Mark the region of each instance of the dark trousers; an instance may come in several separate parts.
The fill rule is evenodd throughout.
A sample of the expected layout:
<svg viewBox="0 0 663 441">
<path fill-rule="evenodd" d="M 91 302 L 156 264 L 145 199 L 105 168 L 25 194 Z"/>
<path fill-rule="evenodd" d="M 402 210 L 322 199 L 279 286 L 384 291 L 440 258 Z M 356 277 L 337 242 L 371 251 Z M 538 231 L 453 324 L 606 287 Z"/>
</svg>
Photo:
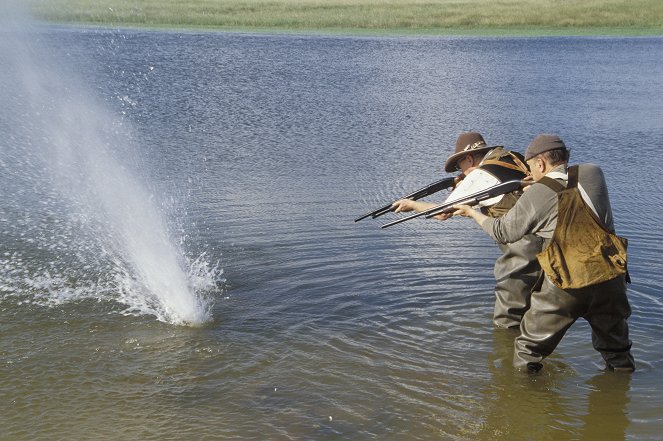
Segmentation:
<svg viewBox="0 0 663 441">
<path fill-rule="evenodd" d="M 592 330 L 592 342 L 594 347 L 604 358 L 607 368 L 631 370 L 636 367 L 630 351 L 631 343 L 628 330 L 627 319 L 630 315 L 631 310 L 626 294 L 626 281 L 622 276 L 612 280 L 580 289 L 565 291 L 555 286 L 545 276 L 540 289 L 532 293 L 530 308 L 524 315 L 520 327 L 521 333 L 515 340 L 514 367 L 535 370 L 540 369 L 542 360 L 553 352 L 570 326 L 580 317 L 588 321 Z"/>
<path fill-rule="evenodd" d="M 518 328 L 525 312 L 529 308 L 531 292 L 540 275 L 541 269 L 535 255 L 542 250 L 543 240 L 533 235 L 527 235 L 517 242 L 509 244 L 498 244 L 503 254 L 495 261 L 494 273 L 496 281 L 495 290 L 496 298 L 493 319 L 494 326 L 502 328 Z"/>
</svg>

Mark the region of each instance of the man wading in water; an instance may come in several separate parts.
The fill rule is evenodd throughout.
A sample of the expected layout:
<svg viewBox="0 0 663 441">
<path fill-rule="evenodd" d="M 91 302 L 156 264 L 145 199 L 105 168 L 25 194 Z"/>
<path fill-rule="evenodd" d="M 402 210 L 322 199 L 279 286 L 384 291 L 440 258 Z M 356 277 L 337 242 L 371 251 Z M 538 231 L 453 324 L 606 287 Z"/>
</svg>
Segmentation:
<svg viewBox="0 0 663 441">
<path fill-rule="evenodd" d="M 635 369 L 627 323 L 631 310 L 626 294 L 627 273 L 626 268 L 626 240 L 615 235 L 612 214 L 605 179 L 600 168 L 590 163 L 568 167 L 569 152 L 561 139 L 555 135 L 538 135 L 528 146 L 525 156 L 535 182 L 502 218 L 491 218 L 467 205 L 457 205 L 455 214 L 473 218 L 487 234 L 500 243 L 514 243 L 529 234 L 534 234 L 546 240 L 546 248 L 538 257 L 544 273 L 531 296 L 531 306 L 524 315 L 520 328 L 520 335 L 515 339 L 514 366 L 532 372 L 541 369 L 543 359 L 552 353 L 570 326 L 581 316 L 591 324 L 593 347 L 603 355 L 607 369 L 630 372 Z"/>
<path fill-rule="evenodd" d="M 533 235 L 525 235 L 522 239 L 510 244 L 497 243 L 502 253 L 495 263 L 494 272 L 496 280 L 495 292 L 496 298 L 493 319 L 494 326 L 501 328 L 518 328 L 524 313 L 529 308 L 531 291 L 540 274 L 540 267 L 535 255 L 541 251 L 543 240 Z M 475 169 L 479 168 L 498 175 L 506 173 L 513 179 L 524 179 L 529 173 L 521 155 L 507 150 L 500 146 L 488 146 L 481 134 L 474 132 L 461 133 L 457 140 L 454 153 L 445 161 L 445 172 L 462 171 L 456 179 L 458 183 Z M 521 194 L 521 191 L 505 195 L 497 204 L 483 209 L 485 214 L 492 217 L 500 217 L 510 209 Z M 440 204 L 402 199 L 395 202 L 393 206 L 396 213 L 414 211 L 421 212 Z M 447 220 L 452 214 L 441 214 L 434 218 L 441 220 Z"/>
</svg>

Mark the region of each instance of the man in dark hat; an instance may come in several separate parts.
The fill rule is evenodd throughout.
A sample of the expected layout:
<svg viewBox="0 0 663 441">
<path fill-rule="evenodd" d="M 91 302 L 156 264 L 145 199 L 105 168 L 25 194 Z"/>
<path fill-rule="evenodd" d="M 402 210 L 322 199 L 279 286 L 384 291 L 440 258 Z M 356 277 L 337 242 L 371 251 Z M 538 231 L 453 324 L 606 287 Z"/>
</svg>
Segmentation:
<svg viewBox="0 0 663 441">
<path fill-rule="evenodd" d="M 445 163 L 445 171 L 450 173 L 456 171 L 461 171 L 464 173 L 478 167 L 481 162 L 489 151 L 502 146 L 488 146 L 480 133 L 474 132 L 466 132 L 460 134 L 456 142 L 454 154 L 449 156 Z"/>
<path fill-rule="evenodd" d="M 502 218 L 490 218 L 466 205 L 457 205 L 455 214 L 473 218 L 487 234 L 500 243 L 512 243 L 529 234 L 535 234 L 546 241 L 546 247 L 539 257 L 545 273 L 532 294 L 530 307 L 523 317 L 520 328 L 520 335 L 515 339 L 514 366 L 536 372 L 541 368 L 543 359 L 552 353 L 570 326 L 581 316 L 591 324 L 593 346 L 603 357 L 608 370 L 631 371 L 635 369 L 627 323 L 631 310 L 626 294 L 626 264 L 625 241 L 614 234 L 614 226 L 605 178 L 600 168 L 591 164 L 568 167 L 569 152 L 564 143 L 557 135 L 545 135 L 536 136 L 526 150 L 525 157 L 535 182 Z M 614 238 L 623 240 L 623 253 L 615 245 Z M 604 247 L 605 239 L 610 246 Z"/>
<path fill-rule="evenodd" d="M 502 254 L 495 262 L 494 273 L 496 280 L 495 292 L 496 298 L 493 319 L 494 326 L 502 328 L 518 328 L 523 315 L 528 308 L 532 288 L 540 274 L 540 267 L 535 255 L 542 250 L 542 240 L 533 235 L 527 235 L 523 239 L 511 244 L 498 244 Z M 449 172 L 460 171 L 458 182 L 475 169 L 480 168 L 507 180 L 524 178 L 528 172 L 521 155 L 506 150 L 500 146 L 488 146 L 481 134 L 474 132 L 460 133 L 456 143 L 455 152 L 445 161 L 445 171 Z M 495 217 L 501 216 L 512 206 L 521 193 L 515 192 L 504 197 L 497 205 L 483 209 L 486 214 Z M 395 202 L 395 212 L 423 211 L 439 204 L 404 199 Z M 440 220 L 448 219 L 452 214 L 435 217 Z"/>
</svg>

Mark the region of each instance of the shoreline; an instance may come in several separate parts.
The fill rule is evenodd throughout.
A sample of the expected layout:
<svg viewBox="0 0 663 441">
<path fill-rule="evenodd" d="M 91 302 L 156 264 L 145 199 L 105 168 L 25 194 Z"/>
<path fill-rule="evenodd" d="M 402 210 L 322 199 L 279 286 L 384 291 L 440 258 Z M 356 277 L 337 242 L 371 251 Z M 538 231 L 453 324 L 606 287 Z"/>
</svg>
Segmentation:
<svg viewBox="0 0 663 441">
<path fill-rule="evenodd" d="M 548 29 L 532 28 L 491 28 L 487 29 L 479 28 L 412 29 L 408 28 L 372 29 L 340 28 L 295 28 L 234 26 L 223 26 L 189 25 L 185 26 L 161 24 L 113 23 L 91 22 L 61 22 L 38 20 L 39 23 L 50 26 L 107 29 L 121 29 L 168 32 L 211 32 L 264 35 L 271 34 L 275 35 L 349 37 L 380 37 L 391 38 L 404 37 L 423 38 L 446 37 L 506 38 L 587 37 L 624 37 L 663 37 L 663 33 L 655 29 L 588 28 L 575 28 L 571 29 L 561 28 Z"/>
<path fill-rule="evenodd" d="M 656 0 L 588 0 L 579 4 L 571 1 L 531 0 L 512 0 L 508 2 L 494 2 L 490 0 L 146 0 L 131 3 L 124 0 L 29 0 L 28 7 L 36 20 L 52 24 L 191 31 L 244 32 L 256 33 L 365 36 L 440 36 L 519 37 L 574 36 L 663 36 L 663 2 Z"/>
</svg>

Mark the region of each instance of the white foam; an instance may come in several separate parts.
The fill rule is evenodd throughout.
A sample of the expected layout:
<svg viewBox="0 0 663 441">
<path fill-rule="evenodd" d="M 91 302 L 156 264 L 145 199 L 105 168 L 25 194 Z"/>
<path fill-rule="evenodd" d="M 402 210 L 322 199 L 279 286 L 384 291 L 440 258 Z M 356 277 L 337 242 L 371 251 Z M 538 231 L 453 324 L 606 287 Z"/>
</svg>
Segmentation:
<svg viewBox="0 0 663 441">
<path fill-rule="evenodd" d="M 0 54 L 5 72 L 0 74 L 1 100 L 15 107 L 9 133 L 4 135 L 11 143 L 2 153 L 1 166 L 8 175 L 14 174 L 16 185 L 5 190 L 4 199 L 10 206 L 27 213 L 2 213 L 2 228 L 13 236 L 21 250 L 0 261 L 0 288 L 5 294 L 32 293 L 34 301 L 43 304 L 61 303 L 91 297 L 111 299 L 122 303 L 129 314 L 152 314 L 162 321 L 176 324 L 199 325 L 211 320 L 212 299 L 209 293 L 215 289 L 221 273 L 217 266 L 211 267 L 203 255 L 189 260 L 171 233 L 158 194 L 154 194 L 137 173 L 138 163 L 132 160 L 131 152 L 141 148 L 131 143 L 131 129 L 127 122 L 107 109 L 83 86 L 84 82 L 63 63 L 67 58 L 50 59 L 49 54 L 30 40 L 37 34 L 13 27 L 7 29 L 0 43 Z M 123 95 L 122 100 L 136 106 L 135 101 Z"/>
</svg>

